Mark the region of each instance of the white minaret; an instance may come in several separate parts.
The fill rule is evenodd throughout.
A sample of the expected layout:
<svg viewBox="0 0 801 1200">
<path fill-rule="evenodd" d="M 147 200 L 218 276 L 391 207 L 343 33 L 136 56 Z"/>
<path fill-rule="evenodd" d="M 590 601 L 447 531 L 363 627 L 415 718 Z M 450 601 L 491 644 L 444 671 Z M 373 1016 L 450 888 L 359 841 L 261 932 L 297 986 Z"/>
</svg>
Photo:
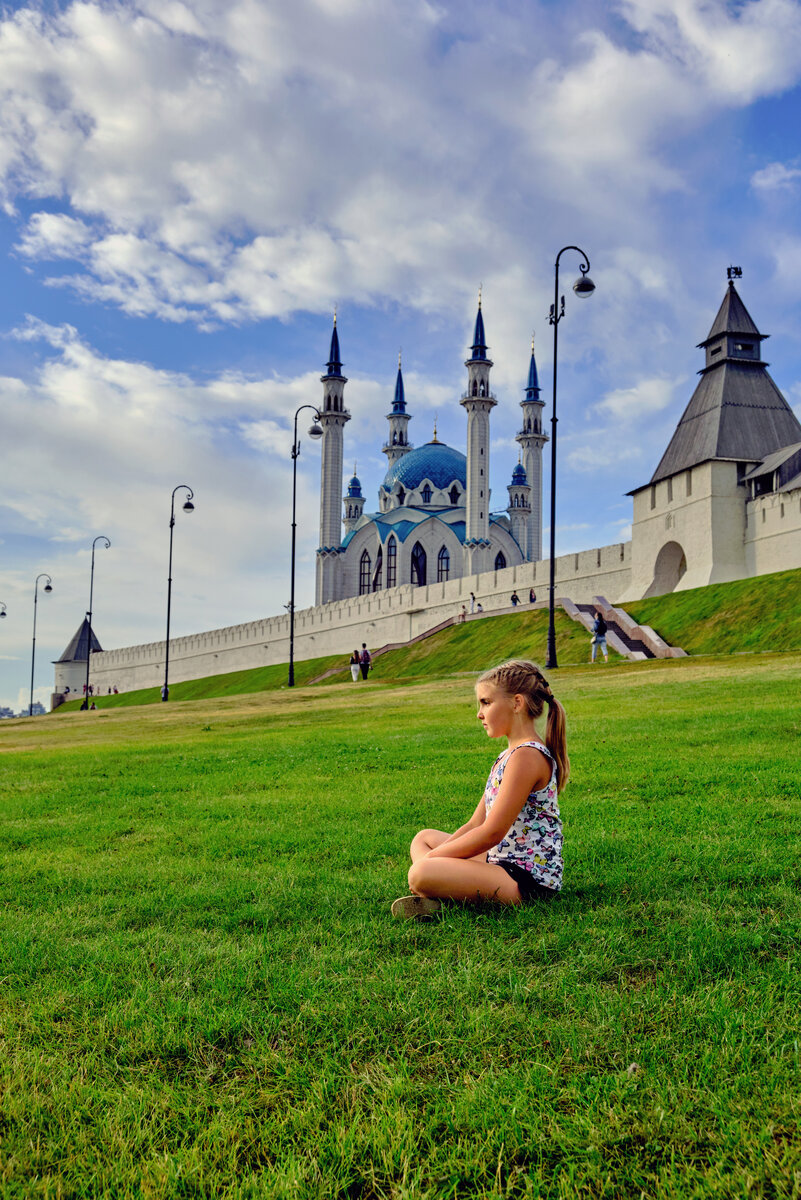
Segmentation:
<svg viewBox="0 0 801 1200">
<path fill-rule="evenodd" d="M 489 507 L 490 499 L 489 476 L 489 415 L 496 402 L 490 391 L 489 374 L 492 363 L 488 358 L 481 304 L 480 292 L 471 358 L 464 363 L 468 369 L 468 387 L 461 400 L 468 416 L 467 439 L 465 568 L 464 575 L 473 574 L 489 569 Z"/>
<path fill-rule="evenodd" d="M 320 407 L 320 424 L 323 430 L 321 458 L 320 523 L 320 543 L 317 552 L 316 604 L 320 605 L 339 598 L 338 581 L 338 558 L 341 541 L 341 515 L 343 468 L 343 432 L 345 423 L 350 419 L 350 414 L 344 407 L 344 387 L 347 380 L 342 374 L 335 314 L 327 372 L 321 379 L 324 389 L 323 401 Z"/>
<path fill-rule="evenodd" d="M 398 361 L 398 369 L 393 403 L 391 412 L 387 414 L 389 428 L 387 441 L 381 450 L 386 454 L 390 468 L 400 457 L 405 455 L 412 448 L 408 442 L 408 424 L 412 417 L 406 411 L 404 388 L 401 365 L 401 356 L 399 352 Z"/>
<path fill-rule="evenodd" d="M 515 438 L 521 448 L 522 463 L 530 490 L 530 509 L 525 554 L 528 561 L 540 561 L 542 556 L 542 449 L 548 438 L 542 428 L 542 414 L 545 404 L 539 399 L 540 395 L 534 349 L 534 338 L 532 334 L 531 353 L 525 400 L 520 403 L 523 413 L 523 427 Z"/>
<path fill-rule="evenodd" d="M 527 550 L 529 533 L 530 503 L 530 489 L 523 466 L 520 462 L 514 469 L 511 482 L 508 486 L 509 502 L 507 510 L 510 520 L 511 532 L 521 549 L 524 559 L 528 559 L 529 555 Z"/>
<path fill-rule="evenodd" d="M 365 501 L 361 488 L 361 484 L 356 474 L 356 466 L 354 463 L 354 473 L 349 482 L 348 488 L 343 500 L 343 523 L 346 533 L 352 532 L 356 527 L 363 513 Z"/>
</svg>

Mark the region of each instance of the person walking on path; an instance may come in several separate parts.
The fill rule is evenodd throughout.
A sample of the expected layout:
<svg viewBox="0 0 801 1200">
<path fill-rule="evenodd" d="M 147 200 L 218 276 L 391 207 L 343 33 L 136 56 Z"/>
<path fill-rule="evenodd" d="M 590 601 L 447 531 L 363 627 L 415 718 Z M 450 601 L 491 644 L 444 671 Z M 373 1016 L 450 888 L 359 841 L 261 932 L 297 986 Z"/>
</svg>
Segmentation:
<svg viewBox="0 0 801 1200">
<path fill-rule="evenodd" d="M 371 657 L 365 643 L 362 643 L 362 648 L 359 659 L 361 672 L 363 681 L 366 681 L 368 677 L 368 673 L 371 665 Z"/>
<path fill-rule="evenodd" d="M 533 586 L 529 592 L 529 603 L 534 604 L 536 601 L 536 596 Z"/>
<path fill-rule="evenodd" d="M 475 596 L 472 591 L 470 594 L 470 611 L 472 614 L 475 610 L 476 601 Z"/>
<path fill-rule="evenodd" d="M 466 620 L 467 612 L 466 607 L 462 605 L 459 616 L 459 622 L 463 624 Z"/>
<path fill-rule="evenodd" d="M 591 663 L 595 664 L 598 649 L 600 648 L 604 656 L 604 660 L 608 665 L 608 652 L 606 635 L 607 633 L 607 626 L 604 618 L 602 614 L 598 612 L 593 627 L 593 636 L 591 644 Z"/>
<path fill-rule="evenodd" d="M 360 672 L 360 656 L 358 650 L 354 650 L 349 663 L 352 680 L 354 683 L 358 681 Z"/>
<path fill-rule="evenodd" d="M 515 589 L 511 596 L 511 604 L 516 607 L 520 604 L 520 599 Z"/>
<path fill-rule="evenodd" d="M 439 911 L 442 901 L 484 901 L 507 906 L 553 899 L 563 885 L 562 830 L 557 796 L 567 782 L 570 769 L 567 752 L 565 714 L 542 673 L 533 662 L 514 659 L 484 673 L 476 682 L 477 717 L 489 738 L 506 738 L 508 745 L 493 763 L 484 793 L 470 819 L 453 833 L 424 828 L 415 835 L 410 848 L 412 863 L 408 875 L 412 895 L 399 898 L 392 905 L 392 915 L 402 918 L 428 917 Z M 535 725 L 548 705 L 548 712 L 544 742 Z"/>
</svg>

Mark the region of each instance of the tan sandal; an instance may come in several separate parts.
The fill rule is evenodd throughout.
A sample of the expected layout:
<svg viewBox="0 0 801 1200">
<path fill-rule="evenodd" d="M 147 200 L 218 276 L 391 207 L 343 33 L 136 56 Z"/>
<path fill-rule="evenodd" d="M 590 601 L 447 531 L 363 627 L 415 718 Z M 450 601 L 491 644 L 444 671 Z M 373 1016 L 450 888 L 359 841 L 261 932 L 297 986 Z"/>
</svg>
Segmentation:
<svg viewBox="0 0 801 1200">
<path fill-rule="evenodd" d="M 423 919 L 431 917 L 438 913 L 442 909 L 441 901 L 413 895 L 408 895 L 397 899 L 392 903 L 391 910 L 393 917 L 404 919 Z"/>
</svg>

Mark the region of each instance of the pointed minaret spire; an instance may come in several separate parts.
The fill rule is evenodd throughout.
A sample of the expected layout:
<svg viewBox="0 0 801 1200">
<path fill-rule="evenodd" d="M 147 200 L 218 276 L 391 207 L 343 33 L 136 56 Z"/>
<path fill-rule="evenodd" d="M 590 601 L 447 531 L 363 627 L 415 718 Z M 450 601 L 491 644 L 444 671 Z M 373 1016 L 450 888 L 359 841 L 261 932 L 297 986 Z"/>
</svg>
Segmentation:
<svg viewBox="0 0 801 1200">
<path fill-rule="evenodd" d="M 402 371 L 402 354 L 399 349 L 397 375 L 391 411 L 386 415 L 389 425 L 388 438 L 382 449 L 387 456 L 389 468 L 412 448 L 408 441 L 408 422 L 412 419 L 406 409 L 405 392 Z M 390 489 L 383 486 L 379 491 L 379 501 L 382 511 L 386 511 L 391 505 Z"/>
<path fill-rule="evenodd" d="M 329 359 L 327 363 L 328 376 L 340 377 L 342 364 L 340 354 L 337 326 L 337 312 L 335 307 L 334 312 L 333 327 L 329 355 Z"/>
<path fill-rule="evenodd" d="M 478 302 L 478 307 L 474 331 L 473 343 L 471 347 L 473 360 L 487 360 L 487 349 L 482 310 L 482 287 L 480 284 Z"/>
<path fill-rule="evenodd" d="M 526 400 L 538 400 L 540 391 L 535 354 L 535 336 L 532 331 L 531 346 L 531 355 L 530 359 L 528 379 L 526 387 Z"/>
</svg>

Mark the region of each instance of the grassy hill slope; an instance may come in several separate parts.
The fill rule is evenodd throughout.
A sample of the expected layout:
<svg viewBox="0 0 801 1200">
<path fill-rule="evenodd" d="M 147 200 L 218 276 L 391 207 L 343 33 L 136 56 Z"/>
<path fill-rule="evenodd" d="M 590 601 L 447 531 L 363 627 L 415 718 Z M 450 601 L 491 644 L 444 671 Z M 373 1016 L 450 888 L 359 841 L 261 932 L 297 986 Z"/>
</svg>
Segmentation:
<svg viewBox="0 0 801 1200">
<path fill-rule="evenodd" d="M 728 654 L 740 651 L 783 651 L 801 648 L 801 570 L 790 570 L 756 578 L 712 585 L 625 604 L 625 608 L 639 623 L 652 626 L 669 644 L 681 646 L 689 654 Z"/>
</svg>

